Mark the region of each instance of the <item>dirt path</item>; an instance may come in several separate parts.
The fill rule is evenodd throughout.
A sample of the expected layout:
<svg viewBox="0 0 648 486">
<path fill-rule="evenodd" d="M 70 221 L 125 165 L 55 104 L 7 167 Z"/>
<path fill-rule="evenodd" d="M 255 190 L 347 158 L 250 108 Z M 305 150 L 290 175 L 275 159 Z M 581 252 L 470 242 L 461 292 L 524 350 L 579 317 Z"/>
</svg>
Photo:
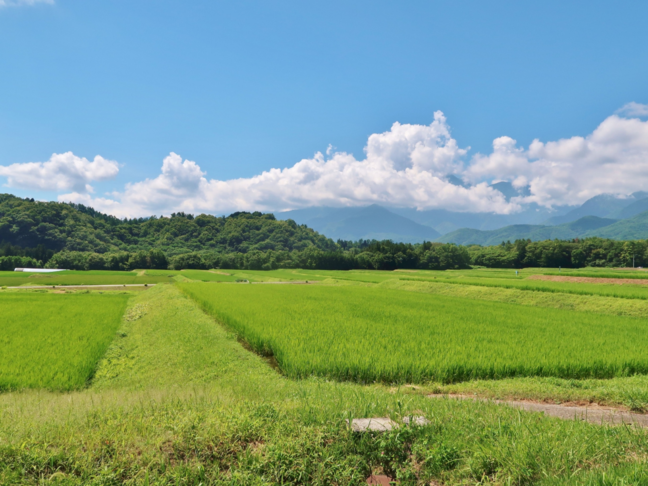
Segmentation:
<svg viewBox="0 0 648 486">
<path fill-rule="evenodd" d="M 430 398 L 449 398 L 461 400 L 473 400 L 491 402 L 516 408 L 531 412 L 541 412 L 548 416 L 559 418 L 565 420 L 582 420 L 597 424 L 610 424 L 617 425 L 624 424 L 635 425 L 641 427 L 648 427 L 648 415 L 623 411 L 616 409 L 594 405 L 586 407 L 550 404 L 533 402 L 521 401 L 492 400 L 461 395 L 429 395 Z"/>
<path fill-rule="evenodd" d="M 540 280 L 560 282 L 587 283 L 594 283 L 615 284 L 620 285 L 625 284 L 648 285 L 648 279 L 634 279 L 612 278 L 575 277 L 565 276 L 541 275 L 532 275 L 525 280 Z"/>
</svg>

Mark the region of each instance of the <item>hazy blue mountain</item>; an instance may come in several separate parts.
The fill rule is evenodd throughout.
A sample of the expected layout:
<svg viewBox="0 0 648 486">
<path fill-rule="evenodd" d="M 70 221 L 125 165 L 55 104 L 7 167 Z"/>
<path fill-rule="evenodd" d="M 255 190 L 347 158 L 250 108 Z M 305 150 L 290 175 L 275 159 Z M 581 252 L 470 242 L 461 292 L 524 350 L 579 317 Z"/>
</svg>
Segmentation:
<svg viewBox="0 0 648 486">
<path fill-rule="evenodd" d="M 636 201 L 627 206 L 613 214 L 614 219 L 626 219 L 631 218 L 643 212 L 648 211 L 648 198 L 644 198 Z"/>
<path fill-rule="evenodd" d="M 332 239 L 354 240 L 363 239 L 390 239 L 394 241 L 414 243 L 433 240 L 439 237 L 440 233 L 430 227 L 419 224 L 378 205 L 373 205 L 365 207 L 328 208 L 312 208 L 274 214 L 276 218 L 281 220 L 292 219 L 299 224 L 305 224 Z"/>
<path fill-rule="evenodd" d="M 452 184 L 458 186 L 464 187 L 468 187 L 468 186 L 462 179 L 457 176 L 453 174 L 450 174 L 446 176 L 447 181 Z"/>
<path fill-rule="evenodd" d="M 298 223 L 307 225 L 331 238 L 354 239 L 388 238 L 397 241 L 407 241 L 411 242 L 429 240 L 432 234 L 419 227 L 426 226 L 433 229 L 441 235 L 448 235 L 447 241 L 467 241 L 473 242 L 520 238 L 542 239 L 547 238 L 572 238 L 582 236 L 585 231 L 596 231 L 616 220 L 627 219 L 648 210 L 648 192 L 637 192 L 625 198 L 605 194 L 593 197 L 578 207 L 563 206 L 551 210 L 534 204 L 527 205 L 522 212 L 506 215 L 487 213 L 456 212 L 443 209 L 419 210 L 412 208 L 380 208 L 392 215 L 385 220 L 370 211 L 366 213 L 361 212 L 362 208 L 346 208 L 316 207 L 275 214 L 278 219 L 293 219 Z M 491 185 L 509 200 L 513 197 L 528 194 L 528 187 L 518 191 L 508 182 L 499 182 Z M 450 174 L 447 179 L 457 185 L 463 185 L 463 181 Z M 600 227 L 593 223 L 598 220 L 583 219 L 589 216 L 599 218 Z M 587 227 L 568 226 L 576 222 Z M 405 219 L 392 219 L 396 215 Z M 446 241 L 444 237 L 436 241 Z"/>
<path fill-rule="evenodd" d="M 505 197 L 508 202 L 512 197 L 526 196 L 530 196 L 530 190 L 529 185 L 519 190 L 513 187 L 511 183 L 506 181 L 502 181 L 497 183 L 491 184 L 490 187 L 497 190 L 502 193 Z"/>
<path fill-rule="evenodd" d="M 594 231 L 616 224 L 616 220 L 591 216 L 587 216 L 575 221 L 556 226 L 536 225 L 511 225 L 496 230 L 484 231 L 472 229 L 461 229 L 439 237 L 436 242 L 453 243 L 464 245 L 477 244 L 484 246 L 499 244 L 503 241 L 514 241 L 518 239 L 529 239 L 536 241 L 551 239 L 571 239 L 584 236 Z"/>
<path fill-rule="evenodd" d="M 440 233 L 445 234 L 458 229 L 467 228 L 486 230 L 492 230 L 515 224 L 540 224 L 552 215 L 560 214 L 568 209 L 558 208 L 551 210 L 533 204 L 523 211 L 514 214 L 504 215 L 488 213 L 455 212 L 442 209 L 425 210 L 419 211 L 413 208 L 389 208 L 390 211 L 408 218 L 420 224 L 432 227 Z"/>
<path fill-rule="evenodd" d="M 574 221 L 586 216 L 597 216 L 603 218 L 623 219 L 622 211 L 629 206 L 648 196 L 648 193 L 641 191 L 632 194 L 626 198 L 620 198 L 616 196 L 608 194 L 602 194 L 591 198 L 581 205 L 562 215 L 557 215 L 546 220 L 543 224 L 552 225 L 558 225 Z M 624 217 L 630 217 L 642 211 L 638 211 Z"/>
</svg>

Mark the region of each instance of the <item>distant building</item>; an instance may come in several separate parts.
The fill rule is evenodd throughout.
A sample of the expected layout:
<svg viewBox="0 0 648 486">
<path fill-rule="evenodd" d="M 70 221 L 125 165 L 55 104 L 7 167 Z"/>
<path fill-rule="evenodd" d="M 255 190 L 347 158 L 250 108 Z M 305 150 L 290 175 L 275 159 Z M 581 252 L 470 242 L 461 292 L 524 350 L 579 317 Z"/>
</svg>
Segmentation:
<svg viewBox="0 0 648 486">
<path fill-rule="evenodd" d="M 19 272 L 40 273 L 51 273 L 56 272 L 67 271 L 67 269 L 53 269 L 31 268 L 15 268 L 14 272 Z"/>
</svg>

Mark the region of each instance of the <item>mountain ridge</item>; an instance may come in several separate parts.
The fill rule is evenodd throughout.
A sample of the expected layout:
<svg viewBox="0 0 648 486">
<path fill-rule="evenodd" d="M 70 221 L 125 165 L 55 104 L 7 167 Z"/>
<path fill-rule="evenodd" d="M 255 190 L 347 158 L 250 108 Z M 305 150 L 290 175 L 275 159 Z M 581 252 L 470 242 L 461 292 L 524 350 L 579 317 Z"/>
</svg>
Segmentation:
<svg viewBox="0 0 648 486">
<path fill-rule="evenodd" d="M 304 224 L 318 232 L 336 240 L 382 240 L 389 239 L 406 243 L 420 243 L 426 241 L 431 241 L 441 236 L 434 228 L 416 223 L 410 219 L 395 213 L 384 207 L 375 204 L 363 207 L 331 208 L 312 208 L 284 213 L 275 213 L 277 219 L 292 219 L 300 224 Z"/>
</svg>

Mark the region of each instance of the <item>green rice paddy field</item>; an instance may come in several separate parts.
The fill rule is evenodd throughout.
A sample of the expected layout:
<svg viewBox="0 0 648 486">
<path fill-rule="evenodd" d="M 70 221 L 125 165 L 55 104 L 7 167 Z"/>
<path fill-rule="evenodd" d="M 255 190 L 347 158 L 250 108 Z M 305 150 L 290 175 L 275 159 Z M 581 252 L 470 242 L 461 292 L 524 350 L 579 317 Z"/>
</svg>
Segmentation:
<svg viewBox="0 0 648 486">
<path fill-rule="evenodd" d="M 487 398 L 592 403 L 641 412 L 648 411 L 648 288 L 639 285 L 528 280 L 531 275 L 591 276 L 598 278 L 643 278 L 641 271 L 614 269 L 553 269 L 432 271 L 330 271 L 283 269 L 271 271 L 231 270 L 154 270 L 127 272 L 66 272 L 47 276 L 1 272 L 0 280 L 0 484 L 52 485 L 364 485 L 369 474 L 386 474 L 403 485 L 555 485 L 620 486 L 648 484 L 648 434 L 641 428 L 561 420 L 488 402 L 427 398 L 428 393 L 468 394 Z M 423 415 L 429 422 L 421 427 L 402 427 L 389 433 L 351 433 L 345 420 L 356 417 L 390 417 L 399 424 L 410 415 Z M 140 290 L 12 289 L 35 285 L 119 285 L 132 283 L 156 283 Z"/>
<path fill-rule="evenodd" d="M 158 275 L 138 275 L 138 272 L 100 271 L 67 271 L 52 273 L 36 273 L 14 272 L 1 271 L 0 274 L 0 287 L 27 286 L 77 285 L 110 285 L 133 284 L 152 284 L 166 282 L 170 282 L 169 274 L 165 273 Z"/>
<path fill-rule="evenodd" d="M 298 378 L 313 375 L 367 382 L 453 382 L 474 379 L 497 379 L 514 376 L 554 376 L 564 378 L 602 378 L 648 372 L 648 325 L 645 320 L 599 315 L 556 309 L 541 309 L 494 302 L 469 301 L 459 298 L 435 295 L 423 295 L 406 291 L 351 287 L 252 285 L 243 287 L 185 283 L 178 286 L 208 312 L 237 332 L 258 352 L 274 356 L 282 370 L 289 376 Z"/>
<path fill-rule="evenodd" d="M 0 329 L 0 390 L 12 390 L 26 388 L 41 388 L 51 390 L 70 390 L 83 388 L 91 378 L 99 361 L 114 338 L 126 306 L 128 295 L 110 295 L 88 294 L 69 295 L 26 293 L 0 294 L 0 314 L 2 322 Z"/>
</svg>

